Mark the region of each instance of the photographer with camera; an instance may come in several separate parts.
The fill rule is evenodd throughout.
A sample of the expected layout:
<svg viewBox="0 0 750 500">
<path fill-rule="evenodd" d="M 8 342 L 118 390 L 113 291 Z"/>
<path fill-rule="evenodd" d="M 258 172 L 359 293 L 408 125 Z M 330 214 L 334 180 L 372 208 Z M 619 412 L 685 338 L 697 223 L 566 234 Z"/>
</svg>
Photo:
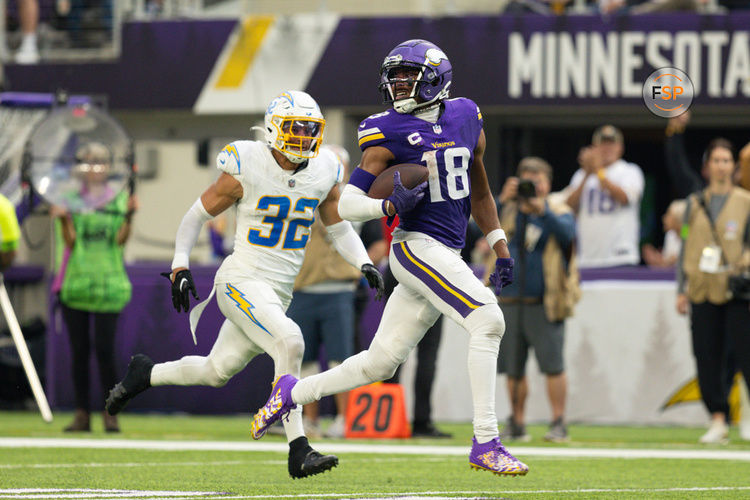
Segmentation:
<svg viewBox="0 0 750 500">
<path fill-rule="evenodd" d="M 544 440 L 559 442 L 568 440 L 564 416 L 567 383 L 564 370 L 563 355 L 564 319 L 572 315 L 574 305 L 580 296 L 579 281 L 573 246 L 576 228 L 572 212 L 566 204 L 549 196 L 553 173 L 550 164 L 538 157 L 526 157 L 518 165 L 518 177 L 508 177 L 499 197 L 499 211 L 502 226 L 506 232 L 510 253 L 515 262 L 516 281 L 504 289 L 499 299 L 505 316 L 506 330 L 501 346 L 498 367 L 499 373 L 506 373 L 512 413 L 503 432 L 505 439 L 529 440 L 530 436 L 525 432 L 524 412 L 528 389 L 525 367 L 529 349 L 533 348 L 541 371 L 546 374 L 548 393 L 552 410 L 552 422 Z"/>
<path fill-rule="evenodd" d="M 698 441 L 702 443 L 726 443 L 728 439 L 728 388 L 725 381 L 727 353 L 730 349 L 736 365 L 742 372 L 746 383 L 750 386 L 750 278 L 747 273 L 750 266 L 750 193 L 732 184 L 736 165 L 732 144 L 725 139 L 718 138 L 710 142 L 703 156 L 704 170 L 708 172 L 709 182 L 707 188 L 688 197 L 683 227 L 684 244 L 678 261 L 678 292 L 676 307 L 680 314 L 690 313 L 693 348 L 696 361 L 699 384 L 703 401 L 713 420 L 708 430 Z"/>
<path fill-rule="evenodd" d="M 612 125 L 605 125 L 596 129 L 592 138 L 592 145 L 582 148 L 578 158 L 580 167 L 575 173 L 566 189 L 567 203 L 577 214 L 578 232 L 577 236 L 580 268 L 638 265 L 640 261 L 639 243 L 640 223 L 640 205 L 645 183 L 643 173 L 638 165 L 623 160 L 624 144 L 622 132 Z"/>
</svg>

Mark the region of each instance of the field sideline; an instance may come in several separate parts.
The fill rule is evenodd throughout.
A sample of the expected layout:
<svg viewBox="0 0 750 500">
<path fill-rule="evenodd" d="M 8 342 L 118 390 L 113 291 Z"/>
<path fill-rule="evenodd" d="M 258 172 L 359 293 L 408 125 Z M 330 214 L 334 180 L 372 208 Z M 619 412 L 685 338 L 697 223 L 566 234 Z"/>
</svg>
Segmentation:
<svg viewBox="0 0 750 500">
<path fill-rule="evenodd" d="M 249 439 L 249 417 L 198 417 L 125 414 L 122 419 L 123 434 L 113 436 L 102 433 L 100 420 L 93 420 L 94 433 L 70 436 L 60 431 L 71 415 L 56 413 L 54 424 L 46 425 L 35 413 L 0 412 L 0 498 L 69 498 L 73 499 L 132 498 L 146 499 L 249 498 L 588 498 L 750 498 L 750 443 L 739 440 L 735 430 L 728 446 L 699 446 L 696 442 L 702 428 L 647 428 L 571 426 L 571 443 L 553 446 L 540 440 L 546 429 L 542 426 L 531 426 L 532 443 L 509 446 L 515 454 L 530 464 L 530 473 L 524 478 L 506 478 L 469 470 L 467 457 L 471 428 L 469 424 L 446 424 L 441 426 L 454 434 L 454 439 L 376 441 L 316 440 L 312 443 L 320 452 L 338 454 L 341 464 L 331 472 L 302 480 L 290 480 L 286 471 L 286 443 L 280 438 L 270 436 L 257 443 Z"/>
</svg>

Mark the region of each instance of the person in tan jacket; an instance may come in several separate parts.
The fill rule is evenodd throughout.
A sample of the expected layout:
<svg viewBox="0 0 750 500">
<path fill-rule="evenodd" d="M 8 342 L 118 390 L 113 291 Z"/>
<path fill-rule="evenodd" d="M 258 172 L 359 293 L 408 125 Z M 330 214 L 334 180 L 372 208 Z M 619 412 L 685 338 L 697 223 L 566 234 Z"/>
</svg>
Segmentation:
<svg viewBox="0 0 750 500">
<path fill-rule="evenodd" d="M 680 314 L 690 313 L 693 349 L 697 367 L 698 379 L 703 401 L 712 418 L 710 429 L 698 440 L 703 443 L 727 443 L 728 387 L 725 380 L 730 352 L 737 366 L 743 373 L 746 383 L 750 383 L 750 310 L 747 298 L 733 296 L 728 284 L 730 275 L 738 274 L 750 264 L 750 193 L 734 185 L 732 181 L 736 166 L 731 143 L 724 139 L 714 139 L 704 153 L 704 168 L 708 171 L 709 183 L 705 189 L 688 197 L 683 229 L 684 242 L 678 263 L 678 291 L 676 307 Z"/>
<path fill-rule="evenodd" d="M 525 432 L 524 409 L 528 390 L 525 367 L 529 349 L 533 348 L 541 371 L 546 374 L 548 391 L 552 413 L 552 422 L 544 440 L 560 442 L 568 439 L 564 416 L 567 383 L 563 360 L 564 319 L 572 314 L 573 306 L 580 296 L 579 281 L 573 245 L 576 232 L 575 220 L 572 211 L 562 199 L 558 201 L 549 196 L 552 179 L 552 167 L 542 158 L 528 157 L 521 160 L 518 167 L 518 177 L 511 177 L 506 181 L 499 198 L 501 224 L 508 236 L 509 248 L 516 267 L 516 282 L 503 290 L 499 298 L 506 320 L 506 331 L 502 341 L 498 366 L 501 373 L 506 373 L 512 413 L 502 435 L 509 439 L 527 440 L 531 437 Z"/>
</svg>

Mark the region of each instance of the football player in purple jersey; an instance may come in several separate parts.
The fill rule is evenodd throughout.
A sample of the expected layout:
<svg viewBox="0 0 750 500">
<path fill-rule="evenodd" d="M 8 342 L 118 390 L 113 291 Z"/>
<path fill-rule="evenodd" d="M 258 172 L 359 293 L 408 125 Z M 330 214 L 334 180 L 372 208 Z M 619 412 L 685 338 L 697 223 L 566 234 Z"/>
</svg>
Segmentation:
<svg viewBox="0 0 750 500">
<path fill-rule="evenodd" d="M 257 439 L 263 436 L 268 426 L 298 405 L 391 377 L 442 312 L 469 332 L 468 367 L 472 391 L 474 436 L 469 461 L 471 467 L 503 475 L 524 475 L 529 468 L 509 453 L 500 441 L 495 410 L 495 386 L 497 357 L 505 325 L 495 294 L 483 284 L 461 258 L 468 219 L 472 214 L 497 256 L 496 268 L 490 280 L 496 293 L 513 280 L 513 265 L 488 184 L 483 159 L 486 142 L 481 113 L 474 102 L 465 98 L 448 99 L 452 78 L 451 64 L 441 48 L 425 40 L 408 40 L 395 47 L 386 57 L 381 67 L 379 88 L 392 109 L 370 116 L 361 123 L 358 134 L 363 157 L 344 189 L 339 204 L 339 212 L 343 219 L 361 221 L 398 214 L 401 222 L 394 232 L 389 264 L 399 283 L 387 303 L 378 329 L 369 349 L 349 358 L 336 368 L 299 380 L 287 374 L 277 379 L 267 404 L 257 412 L 252 424 L 252 435 Z M 398 173 L 394 175 L 394 192 L 385 199 L 371 199 L 367 193 L 375 178 L 390 166 L 404 163 L 424 164 L 429 170 L 428 181 L 411 189 L 402 185 Z"/>
</svg>

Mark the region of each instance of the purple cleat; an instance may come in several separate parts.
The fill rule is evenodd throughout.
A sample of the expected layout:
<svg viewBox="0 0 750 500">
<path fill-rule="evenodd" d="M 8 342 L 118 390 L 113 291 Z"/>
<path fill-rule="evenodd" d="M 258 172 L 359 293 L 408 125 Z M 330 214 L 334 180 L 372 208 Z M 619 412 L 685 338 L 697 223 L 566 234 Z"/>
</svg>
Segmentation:
<svg viewBox="0 0 750 500">
<path fill-rule="evenodd" d="M 499 437 L 497 437 L 486 443 L 481 444 L 477 442 L 476 437 L 472 439 L 472 447 L 469 459 L 470 467 L 476 470 L 486 470 L 498 475 L 525 475 L 529 470 L 528 466 L 517 459 L 503 446 Z"/>
<path fill-rule="evenodd" d="M 298 405 L 292 401 L 291 394 L 291 390 L 299 380 L 293 376 L 288 374 L 279 377 L 274 381 L 271 394 L 266 404 L 258 410 L 253 419 L 251 426 L 251 434 L 254 440 L 261 439 L 265 434 L 270 426 L 281 418 L 286 415 Z"/>
</svg>

